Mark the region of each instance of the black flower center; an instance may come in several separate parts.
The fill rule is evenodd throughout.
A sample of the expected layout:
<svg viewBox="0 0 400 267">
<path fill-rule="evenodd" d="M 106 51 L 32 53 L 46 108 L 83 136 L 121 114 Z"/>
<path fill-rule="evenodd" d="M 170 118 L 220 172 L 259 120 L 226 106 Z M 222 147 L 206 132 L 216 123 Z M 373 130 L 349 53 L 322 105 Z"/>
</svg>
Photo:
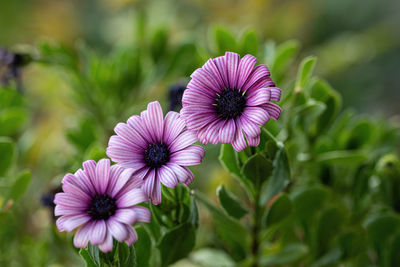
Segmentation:
<svg viewBox="0 0 400 267">
<path fill-rule="evenodd" d="M 241 115 L 245 107 L 246 103 L 246 99 L 243 93 L 238 90 L 232 89 L 226 89 L 219 95 L 218 96 L 216 100 L 216 105 L 215 105 L 218 116 L 224 119 L 230 119 L 235 118 Z"/>
<path fill-rule="evenodd" d="M 115 199 L 114 199 L 107 195 L 103 194 L 104 195 L 96 195 L 94 196 L 87 212 L 94 220 L 108 219 L 110 217 L 114 214 L 117 208 Z"/>
<path fill-rule="evenodd" d="M 155 168 L 159 168 L 169 161 L 170 155 L 168 148 L 165 144 L 161 143 L 157 143 L 153 144 L 150 144 L 144 153 L 145 157 L 145 163 L 146 163 L 148 167 Z"/>
</svg>

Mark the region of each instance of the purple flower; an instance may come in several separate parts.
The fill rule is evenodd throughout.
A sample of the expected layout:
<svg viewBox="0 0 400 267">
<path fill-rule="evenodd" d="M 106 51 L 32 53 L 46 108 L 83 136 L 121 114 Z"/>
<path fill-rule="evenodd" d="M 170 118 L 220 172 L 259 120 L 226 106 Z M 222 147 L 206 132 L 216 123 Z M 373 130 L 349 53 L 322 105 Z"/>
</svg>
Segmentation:
<svg viewBox="0 0 400 267">
<path fill-rule="evenodd" d="M 108 252 L 112 250 L 113 244 L 113 237 L 120 242 L 125 242 L 131 246 L 137 239 L 137 232 L 131 227 L 136 221 L 149 222 L 151 217 L 150 211 L 147 208 L 135 205 L 147 201 L 147 198 L 140 188 L 142 181 L 138 179 L 131 179 L 132 170 L 125 170 L 120 166 L 115 165 L 110 166 L 110 159 L 103 159 L 97 162 L 90 160 L 83 163 L 83 170 L 79 169 L 75 174 L 66 174 L 62 181 L 64 192 L 56 194 L 54 201 L 56 205 L 55 210 L 55 216 L 61 216 L 56 223 L 59 230 L 69 232 L 79 227 L 74 238 L 74 245 L 79 248 L 85 248 L 90 240 L 91 245 L 98 245 L 103 252 Z"/>
<path fill-rule="evenodd" d="M 251 55 L 247 55 L 242 58 L 236 53 L 228 52 L 223 56 L 209 60 L 192 74 L 191 79 L 183 95 L 181 115 L 190 130 L 195 130 L 199 139 L 203 144 L 211 143 L 215 145 L 219 142 L 225 144 L 231 143 L 236 151 L 243 151 L 247 146 L 243 133 L 249 146 L 257 146 L 260 141 L 260 125 L 263 126 L 271 117 L 276 120 L 279 118 L 281 111 L 280 107 L 269 100 L 280 101 L 281 89 L 277 88 L 270 77 L 269 69 L 264 65 L 255 66 L 257 59 Z"/>
<path fill-rule="evenodd" d="M 107 155 L 114 161 L 125 168 L 134 171 L 133 176 L 144 180 L 142 188 L 146 195 L 152 199 L 154 205 L 161 203 L 161 184 L 171 188 L 176 187 L 179 182 L 188 185 L 193 181 L 193 173 L 185 166 L 200 164 L 204 155 L 204 150 L 201 146 L 192 144 L 198 141 L 195 132 L 187 130 L 184 122 L 180 117 L 179 113 L 172 111 L 168 112 L 164 120 L 162 108 L 157 101 L 149 104 L 146 111 L 141 112 L 140 116 L 134 115 L 128 119 L 127 124 L 123 123 L 119 123 L 114 129 L 117 135 L 115 135 L 110 138 L 107 150 Z"/>
</svg>

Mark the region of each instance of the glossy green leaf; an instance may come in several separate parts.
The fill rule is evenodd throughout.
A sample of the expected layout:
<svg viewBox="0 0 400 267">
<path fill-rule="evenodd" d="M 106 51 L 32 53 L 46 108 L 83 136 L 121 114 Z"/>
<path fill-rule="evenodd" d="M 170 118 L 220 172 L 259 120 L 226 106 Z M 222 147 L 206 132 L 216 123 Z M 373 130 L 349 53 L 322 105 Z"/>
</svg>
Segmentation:
<svg viewBox="0 0 400 267">
<path fill-rule="evenodd" d="M 148 233 L 144 227 L 140 226 L 135 228 L 136 231 L 138 236 L 138 242 L 135 242 L 134 247 L 135 249 L 137 266 L 141 266 L 145 267 L 149 266 L 149 261 L 151 256 L 152 250 L 152 244 L 149 233 Z"/>
<path fill-rule="evenodd" d="M 252 195 L 254 190 L 250 180 L 243 177 L 241 173 L 240 167 L 235 153 L 236 153 L 231 145 L 227 144 L 222 144 L 221 147 L 219 158 L 219 160 L 225 169 L 230 173 L 236 178 L 237 178 L 250 195 Z"/>
<path fill-rule="evenodd" d="M 232 52 L 238 52 L 236 39 L 234 37 L 229 31 L 224 28 L 220 27 L 216 27 L 214 30 L 214 35 L 216 46 L 217 54 L 221 56 L 225 54 L 225 52 L 229 51 Z"/>
<path fill-rule="evenodd" d="M 308 249 L 305 245 L 301 244 L 293 243 L 292 244 L 288 244 L 283 247 L 277 252 L 262 256 L 260 262 L 261 266 L 270 266 L 279 265 L 292 264 L 300 260 L 308 254 Z"/>
<path fill-rule="evenodd" d="M 379 249 L 379 248 L 383 249 L 384 245 L 388 238 L 390 238 L 396 231 L 400 230 L 400 219 L 398 216 L 389 214 L 383 214 L 381 215 L 376 215 L 370 218 L 366 221 L 364 225 L 367 230 L 369 238 L 375 247 Z"/>
<path fill-rule="evenodd" d="M 236 264 L 229 255 L 225 252 L 224 251 L 210 248 L 202 248 L 202 249 L 195 251 L 190 257 L 192 261 L 201 265 L 201 266 L 214 267 L 232 267 L 236 266 Z"/>
<path fill-rule="evenodd" d="M 28 188 L 31 181 L 31 175 L 30 171 L 23 171 L 18 177 L 12 186 L 9 192 L 9 199 L 13 199 L 15 201 L 19 200 L 24 194 Z"/>
<path fill-rule="evenodd" d="M 158 246 L 161 254 L 162 266 L 167 266 L 187 256 L 191 252 L 194 247 L 195 243 L 195 230 L 193 225 L 189 223 L 185 223 L 167 232 L 162 238 Z"/>
<path fill-rule="evenodd" d="M 328 190 L 322 187 L 318 186 L 313 186 L 311 187 L 307 187 L 301 188 L 294 192 L 290 195 L 292 200 L 293 205 L 293 209 L 297 217 L 302 218 L 311 218 L 314 213 L 321 208 L 324 203 L 327 199 L 329 194 Z"/>
<path fill-rule="evenodd" d="M 273 170 L 271 178 L 269 181 L 265 191 L 262 195 L 260 201 L 261 205 L 265 205 L 273 196 L 279 193 L 289 184 L 291 177 L 290 169 L 288 160 L 286 152 L 284 148 L 280 147 L 274 159 L 273 164 Z"/>
<path fill-rule="evenodd" d="M 79 253 L 80 255 L 83 259 L 85 261 L 86 267 L 98 267 L 98 266 L 94 260 L 92 258 L 89 253 L 87 249 L 80 249 Z"/>
<path fill-rule="evenodd" d="M 224 186 L 222 184 L 217 190 L 217 194 L 221 205 L 227 213 L 229 215 L 237 219 L 241 219 L 244 215 L 248 213 L 247 209 L 245 208 L 233 194 L 226 190 Z"/>
<path fill-rule="evenodd" d="M 240 44 L 241 48 L 241 55 L 243 56 L 246 54 L 250 54 L 254 56 L 256 56 L 258 52 L 258 39 L 257 34 L 256 32 L 252 30 L 249 30 L 245 32 L 243 36 Z"/>
<path fill-rule="evenodd" d="M 8 136 L 13 135 L 19 131 L 22 125 L 26 122 L 27 116 L 27 112 L 25 109 L 21 108 L 10 108 L 0 112 L 0 136 Z"/>
<path fill-rule="evenodd" d="M 249 180 L 257 187 L 261 186 L 263 182 L 265 182 L 271 174 L 272 172 L 272 163 L 262 155 L 260 154 L 255 154 L 248 159 L 243 166 L 241 170 L 242 175 L 247 179 Z"/>
<path fill-rule="evenodd" d="M 225 244 L 231 252 L 232 257 L 236 260 L 242 260 L 247 256 L 246 252 L 249 246 L 249 234 L 246 228 L 235 219 L 229 216 L 222 210 L 209 201 L 207 197 L 202 195 L 201 193 L 196 192 L 196 197 L 202 205 L 204 205 L 210 213 L 213 218 L 217 233 L 219 237 Z"/>
<path fill-rule="evenodd" d="M 311 57 L 304 58 L 300 64 L 299 70 L 298 70 L 295 88 L 300 91 L 306 87 L 306 86 L 310 81 L 313 69 L 314 69 L 316 61 L 316 57 L 311 56 Z"/>
<path fill-rule="evenodd" d="M 265 224 L 267 227 L 276 224 L 280 222 L 286 218 L 291 214 L 292 210 L 292 203 L 290 199 L 287 194 L 282 194 L 274 201 L 268 210 L 266 214 L 265 220 Z"/>
<path fill-rule="evenodd" d="M 316 234 L 316 237 L 313 249 L 313 252 L 318 256 L 320 256 L 327 252 L 329 248 L 333 238 L 339 231 L 344 222 L 345 217 L 343 212 L 340 208 L 336 207 L 332 207 L 323 211 L 319 216 L 315 234 Z"/>
<path fill-rule="evenodd" d="M 14 149 L 14 144 L 10 138 L 4 137 L 0 137 L 0 156 L 1 154 L 0 161 L 0 176 L 3 176 L 8 170 L 11 166 L 14 160 L 14 153 L 15 147 Z"/>
<path fill-rule="evenodd" d="M 188 221 L 197 229 L 199 225 L 199 215 L 198 211 L 197 202 L 194 196 L 191 196 L 190 199 L 190 212 L 189 219 Z"/>
<path fill-rule="evenodd" d="M 349 165 L 355 165 L 360 164 L 367 160 L 367 156 L 363 153 L 354 151 L 348 151 L 342 150 L 344 151 L 335 151 L 325 152 L 320 154 L 316 156 L 316 161 L 320 163 L 330 164 Z"/>
<path fill-rule="evenodd" d="M 299 48 L 299 44 L 297 41 L 291 40 L 290 40 L 279 45 L 276 50 L 276 54 L 274 58 L 273 62 L 271 65 L 271 71 L 272 75 L 275 75 L 283 72 L 291 61 L 292 61 L 295 55 Z"/>
<path fill-rule="evenodd" d="M 116 253 L 118 254 L 116 255 L 118 258 L 118 265 L 119 267 L 130 266 L 134 267 L 137 266 L 146 266 L 144 265 L 137 265 L 136 258 L 136 252 L 135 247 L 131 246 L 129 246 L 125 243 L 118 243 L 117 246 L 118 250 Z M 137 243 L 136 241 L 135 245 Z"/>
</svg>

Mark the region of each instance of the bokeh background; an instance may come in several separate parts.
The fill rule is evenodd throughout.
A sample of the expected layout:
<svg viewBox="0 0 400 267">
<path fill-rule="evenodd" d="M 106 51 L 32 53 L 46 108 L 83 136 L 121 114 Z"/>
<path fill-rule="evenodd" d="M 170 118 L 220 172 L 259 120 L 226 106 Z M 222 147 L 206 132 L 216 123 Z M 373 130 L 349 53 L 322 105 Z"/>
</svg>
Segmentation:
<svg viewBox="0 0 400 267">
<path fill-rule="evenodd" d="M 213 29 L 217 26 L 222 26 L 238 37 L 248 30 L 257 32 L 260 45 L 258 50 L 264 50 L 267 60 L 269 46 L 293 40 L 299 45 L 298 60 L 307 55 L 315 55 L 319 58 L 315 73 L 324 77 L 342 94 L 344 106 L 368 115 L 378 116 L 384 120 L 399 114 L 400 86 L 400 1 L 352 0 L 188 0 L 184 1 L 162 0 L 135 1 L 125 0 L 15 0 L 11 1 L 0 1 L 0 48 L 33 56 L 48 51 L 47 57 L 41 62 L 34 62 L 20 69 L 19 88 L 24 96 L 29 115 L 23 132 L 18 133 L 19 147 L 18 166 L 31 169 L 33 176 L 28 192 L 16 206 L 16 211 L 1 218 L 10 224 L 3 231 L 0 253 L 0 262 L 17 266 L 77 265 L 81 263 L 79 258 L 53 227 L 53 220 L 48 208 L 43 205 L 43 197 L 55 190 L 65 172 L 77 169 L 82 160 L 94 155 L 100 156 L 116 122 L 123 120 L 143 109 L 149 100 L 161 100 L 165 111 L 169 108 L 171 87 L 186 83 L 188 75 L 204 62 L 202 50 L 213 50 Z M 128 70 L 133 72 L 124 84 L 134 83 L 139 93 L 130 95 L 120 108 L 85 106 L 86 100 L 80 101 L 70 95 L 83 85 L 68 73 L 68 64 L 74 65 L 74 55 L 57 58 L 51 57 L 56 48 L 65 51 L 88 51 L 95 59 L 88 61 L 100 67 L 90 70 L 102 74 L 102 69 L 116 68 L 112 60 L 120 60 L 133 48 L 134 56 L 121 61 Z M 138 70 L 132 64 L 150 44 L 146 41 L 158 39 L 167 39 L 169 52 L 184 46 L 190 51 L 178 62 L 183 67 L 178 72 L 165 67 L 166 61 L 161 58 L 151 65 L 144 62 Z M 229 177 L 215 161 L 219 149 L 210 147 L 206 158 L 207 172 L 194 168 L 197 178 L 194 186 L 214 194 L 216 186 Z M 102 85 L 117 90 L 118 82 L 108 81 L 115 77 L 111 75 L 102 81 Z M 87 141 L 81 141 L 79 129 L 86 128 L 93 129 Z M 92 99 L 99 89 L 88 86 L 86 93 Z M 200 47 L 200 52 L 190 53 L 192 45 Z M 158 47 L 153 47 L 153 55 L 157 55 Z M 83 74 L 85 66 L 77 66 Z M 111 107 L 121 104 L 110 102 Z M 94 114 L 99 114 L 92 124 Z M 100 59 L 105 59 L 106 63 L 99 63 Z"/>
</svg>

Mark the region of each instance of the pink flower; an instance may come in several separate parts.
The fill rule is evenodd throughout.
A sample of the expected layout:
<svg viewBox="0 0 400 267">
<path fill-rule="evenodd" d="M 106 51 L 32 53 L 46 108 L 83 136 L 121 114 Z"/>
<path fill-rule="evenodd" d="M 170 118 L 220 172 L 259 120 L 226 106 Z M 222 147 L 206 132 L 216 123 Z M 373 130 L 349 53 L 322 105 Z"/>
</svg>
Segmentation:
<svg viewBox="0 0 400 267">
<path fill-rule="evenodd" d="M 148 200 L 143 191 L 139 187 L 143 181 L 136 179 L 130 179 L 132 172 L 116 165 L 110 166 L 110 159 L 103 159 L 97 162 L 90 160 L 83 163 L 84 170 L 80 169 L 74 174 L 66 174 L 62 181 L 63 185 L 62 187 L 64 192 L 56 194 L 54 201 L 56 205 L 55 210 L 55 216 L 61 216 L 56 223 L 59 230 L 62 231 L 70 232 L 79 227 L 74 238 L 74 245 L 79 248 L 85 248 L 90 240 L 91 245 L 98 245 L 103 252 L 108 252 L 112 250 L 113 244 L 113 237 L 120 242 L 125 242 L 131 246 L 137 239 L 137 232 L 130 226 L 138 221 L 145 222 L 149 222 L 151 217 L 150 211 L 147 208 L 135 205 Z"/>
<path fill-rule="evenodd" d="M 279 106 L 271 102 L 280 100 L 281 90 L 275 87 L 274 83 L 271 79 L 269 71 L 265 65 L 255 66 L 257 59 L 251 55 L 247 55 L 242 58 L 236 53 L 228 52 L 223 56 L 209 60 L 191 75 L 192 80 L 188 84 L 183 96 L 182 103 L 183 108 L 180 113 L 188 128 L 195 131 L 200 141 L 204 144 L 211 143 L 215 145 L 219 142 L 225 144 L 232 144 L 235 150 L 240 151 L 244 150 L 247 146 L 257 146 L 260 141 L 260 127 L 267 123 L 270 118 L 277 120 L 280 116 L 281 110 Z"/>
<path fill-rule="evenodd" d="M 200 164 L 204 155 L 204 150 L 201 146 L 192 144 L 198 141 L 196 134 L 192 131 L 187 130 L 184 122 L 180 117 L 178 112 L 169 111 L 164 119 L 162 108 L 157 101 L 149 104 L 146 110 L 142 112 L 140 116 L 134 115 L 128 119 L 127 124 L 123 123 L 119 123 L 115 128 L 117 135 L 111 136 L 107 150 L 107 155 L 121 166 L 132 171 L 134 177 L 141 178 L 144 182 L 142 188 L 145 193 L 156 205 L 161 203 L 161 184 L 171 188 L 175 188 L 179 182 L 188 185 L 193 181 L 193 173 L 185 166 Z"/>
</svg>

